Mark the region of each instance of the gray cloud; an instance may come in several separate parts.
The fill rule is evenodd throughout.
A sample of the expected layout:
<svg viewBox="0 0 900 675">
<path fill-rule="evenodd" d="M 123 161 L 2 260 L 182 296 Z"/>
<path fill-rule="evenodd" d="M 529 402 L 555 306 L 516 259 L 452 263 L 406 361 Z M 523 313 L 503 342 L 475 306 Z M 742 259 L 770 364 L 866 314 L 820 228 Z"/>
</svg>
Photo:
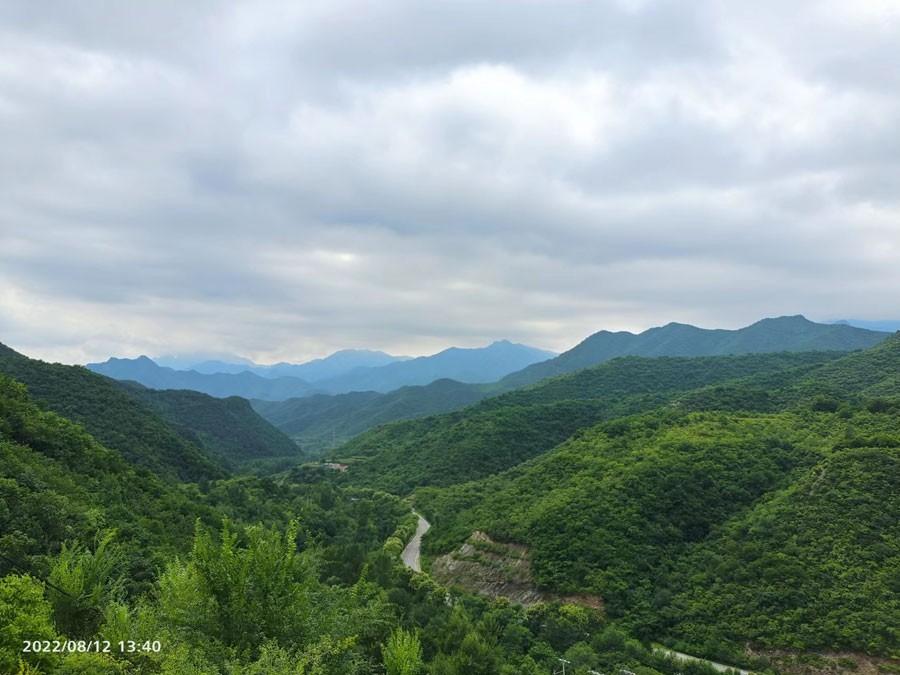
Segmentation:
<svg viewBox="0 0 900 675">
<path fill-rule="evenodd" d="M 112 3 L 83 1 L 54 3 L 7 2 L 0 14 L 0 340 L 36 356 L 74 362 L 145 353 L 237 352 L 261 361 L 309 358 L 343 347 L 373 347 L 412 355 L 505 337 L 561 351 L 598 329 L 640 329 L 674 320 L 734 328 L 764 316 L 801 312 L 819 320 L 843 315 L 875 319 L 900 315 L 900 301 L 884 291 L 900 283 L 900 71 L 900 11 L 885 2 L 698 3 L 682 6 L 660 1 L 392 2 Z"/>
</svg>

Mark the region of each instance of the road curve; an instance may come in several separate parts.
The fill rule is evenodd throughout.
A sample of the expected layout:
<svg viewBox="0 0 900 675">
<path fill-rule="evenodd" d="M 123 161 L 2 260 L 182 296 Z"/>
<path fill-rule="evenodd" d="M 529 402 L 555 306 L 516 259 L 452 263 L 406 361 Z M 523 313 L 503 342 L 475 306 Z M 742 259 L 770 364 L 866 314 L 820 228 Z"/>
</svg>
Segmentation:
<svg viewBox="0 0 900 675">
<path fill-rule="evenodd" d="M 421 572 L 420 559 L 420 548 L 422 536 L 430 529 L 430 525 L 418 512 L 412 511 L 418 518 L 418 523 L 416 533 L 402 552 L 402 560 L 405 566 L 417 572 Z"/>
<path fill-rule="evenodd" d="M 734 666 L 730 666 L 705 659 L 678 652 L 661 646 L 655 649 L 662 652 L 666 655 L 682 661 L 700 661 L 708 664 L 720 672 L 726 672 L 730 670 L 736 671 L 741 675 L 753 675 L 751 672 Z"/>
</svg>

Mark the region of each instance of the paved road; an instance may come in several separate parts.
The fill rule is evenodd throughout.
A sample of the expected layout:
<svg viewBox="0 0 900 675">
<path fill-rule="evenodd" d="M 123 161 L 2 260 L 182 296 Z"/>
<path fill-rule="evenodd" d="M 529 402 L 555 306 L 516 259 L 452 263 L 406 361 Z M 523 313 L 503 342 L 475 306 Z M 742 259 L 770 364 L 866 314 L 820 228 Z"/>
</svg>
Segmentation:
<svg viewBox="0 0 900 675">
<path fill-rule="evenodd" d="M 701 661 L 713 666 L 717 671 L 724 672 L 730 670 L 734 670 L 743 675 L 754 675 L 749 671 L 741 669 L 734 666 L 730 666 L 685 654 L 661 646 L 656 649 L 664 652 L 667 656 L 671 656 L 679 660 L 686 661 L 692 660 L 695 661 Z"/>
<path fill-rule="evenodd" d="M 402 552 L 402 560 L 405 566 L 417 572 L 421 572 L 420 559 L 420 551 L 421 539 L 424 534 L 431 526 L 418 512 L 412 511 L 418 518 L 418 524 L 416 533 Z"/>
</svg>

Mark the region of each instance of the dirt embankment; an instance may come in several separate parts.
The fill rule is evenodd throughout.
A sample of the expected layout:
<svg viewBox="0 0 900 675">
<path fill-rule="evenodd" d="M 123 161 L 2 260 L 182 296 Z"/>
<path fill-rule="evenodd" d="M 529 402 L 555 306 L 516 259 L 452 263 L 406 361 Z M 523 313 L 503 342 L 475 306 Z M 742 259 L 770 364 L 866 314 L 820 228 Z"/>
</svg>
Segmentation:
<svg viewBox="0 0 900 675">
<path fill-rule="evenodd" d="M 462 587 L 469 591 L 490 597 L 505 597 L 518 604 L 527 605 L 555 600 L 586 606 L 596 610 L 603 610 L 602 598 L 589 595 L 575 595 L 563 596 L 538 589 L 533 584 L 530 559 L 528 549 L 523 545 L 498 543 L 483 532 L 476 530 L 458 550 L 433 560 L 430 572 L 438 583 L 449 586 L 454 585 Z"/>
<path fill-rule="evenodd" d="M 815 651 L 757 649 L 747 646 L 744 651 L 752 656 L 760 656 L 768 658 L 781 672 L 790 675 L 871 675 L 900 675 L 900 659 L 892 659 L 872 656 L 859 652 L 821 650 Z"/>
</svg>

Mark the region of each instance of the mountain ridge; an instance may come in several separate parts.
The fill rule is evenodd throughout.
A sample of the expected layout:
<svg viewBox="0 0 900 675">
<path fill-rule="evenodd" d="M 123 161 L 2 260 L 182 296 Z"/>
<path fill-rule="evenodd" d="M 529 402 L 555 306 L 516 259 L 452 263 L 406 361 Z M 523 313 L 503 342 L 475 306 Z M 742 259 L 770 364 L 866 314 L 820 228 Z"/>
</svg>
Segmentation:
<svg viewBox="0 0 900 675">
<path fill-rule="evenodd" d="M 887 337 L 890 333 L 858 328 L 844 324 L 821 324 L 809 321 L 802 314 L 762 319 L 740 329 L 706 329 L 675 322 L 648 329 L 640 333 L 600 331 L 593 334 L 571 349 L 550 360 L 529 366 L 502 379 L 499 384 L 504 389 L 511 389 L 536 382 L 542 379 L 597 364 L 618 356 L 710 356 L 743 353 L 830 350 L 852 351 L 872 346 Z"/>
<path fill-rule="evenodd" d="M 332 395 L 356 391 L 374 391 L 386 393 L 404 386 L 425 385 L 440 379 L 451 379 L 463 382 L 491 382 L 531 364 L 552 357 L 554 353 L 501 339 L 483 348 L 449 348 L 433 355 L 401 360 L 384 355 L 394 360 L 382 366 L 357 366 L 337 376 L 311 382 L 293 376 L 265 377 L 246 370 L 238 373 L 202 373 L 194 370 L 186 371 L 160 366 L 144 354 L 134 360 L 112 357 L 105 362 L 86 364 L 89 369 L 119 380 L 131 380 L 155 389 L 190 389 L 218 397 L 236 395 L 250 399 L 277 401 L 323 393 Z"/>
</svg>

